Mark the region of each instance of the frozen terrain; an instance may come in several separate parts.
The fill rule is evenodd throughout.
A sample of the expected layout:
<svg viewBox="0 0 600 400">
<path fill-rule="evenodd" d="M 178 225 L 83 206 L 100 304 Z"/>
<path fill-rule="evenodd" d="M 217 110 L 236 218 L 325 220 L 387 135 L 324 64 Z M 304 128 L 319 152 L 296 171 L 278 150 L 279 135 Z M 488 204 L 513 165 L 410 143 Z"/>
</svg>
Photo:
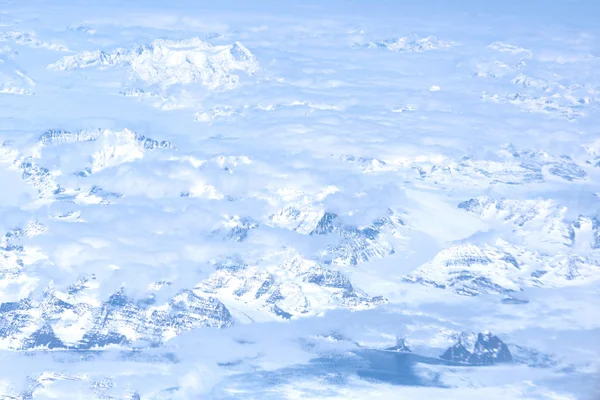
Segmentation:
<svg viewBox="0 0 600 400">
<path fill-rule="evenodd" d="M 0 363 L 0 399 L 325 399 L 599 399 L 600 385 L 600 6 L 591 0 L 478 2 L 412 1 L 166 1 L 0 0 Z"/>
</svg>

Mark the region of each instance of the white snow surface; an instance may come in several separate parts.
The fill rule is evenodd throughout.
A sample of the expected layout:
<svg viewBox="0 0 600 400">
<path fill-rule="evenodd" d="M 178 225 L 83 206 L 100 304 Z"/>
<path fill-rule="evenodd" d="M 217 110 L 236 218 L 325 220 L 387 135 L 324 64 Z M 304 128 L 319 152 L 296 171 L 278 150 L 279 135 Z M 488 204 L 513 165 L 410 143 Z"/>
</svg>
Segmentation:
<svg viewBox="0 0 600 400">
<path fill-rule="evenodd" d="M 598 399 L 600 387 L 600 256 L 599 5 L 589 1 L 442 2 L 438 0 L 361 2 L 189 1 L 140 1 L 27 0 L 2 2 L 0 9 L 0 267 L 0 398 L 5 399 L 398 399 Z M 476 352 L 481 334 L 496 335 L 511 353 L 511 360 L 482 366 L 468 359 L 448 362 L 440 358 L 449 348 Z"/>
<path fill-rule="evenodd" d="M 120 48 L 107 53 L 99 50 L 93 51 L 84 51 L 74 55 L 66 56 L 47 67 L 51 70 L 62 71 L 82 68 L 101 67 L 127 66 L 136 77 L 145 82 L 165 86 L 198 82 L 210 89 L 216 89 L 220 88 L 233 89 L 238 85 L 239 77 L 233 72 L 238 71 L 253 75 L 259 67 L 254 55 L 240 43 L 236 42 L 231 45 L 214 46 L 196 37 L 191 39 L 179 40 L 173 40 L 157 39 L 148 45 L 135 46 L 128 50 Z"/>
</svg>

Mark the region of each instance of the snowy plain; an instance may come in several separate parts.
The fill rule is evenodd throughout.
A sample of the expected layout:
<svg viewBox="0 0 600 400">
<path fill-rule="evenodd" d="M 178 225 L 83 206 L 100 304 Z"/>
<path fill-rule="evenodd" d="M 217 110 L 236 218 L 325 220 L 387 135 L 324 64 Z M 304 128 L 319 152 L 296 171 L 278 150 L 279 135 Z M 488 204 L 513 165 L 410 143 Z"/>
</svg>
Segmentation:
<svg viewBox="0 0 600 400">
<path fill-rule="evenodd" d="M 281 399 L 290 398 L 600 399 L 600 118 L 600 6 L 593 1 L 421 1 L 164 1 L 2 0 L 0 10 L 0 399 Z M 439 356 L 460 344 L 476 355 L 482 332 L 498 336 L 512 355 L 509 363 L 444 362 Z"/>
</svg>

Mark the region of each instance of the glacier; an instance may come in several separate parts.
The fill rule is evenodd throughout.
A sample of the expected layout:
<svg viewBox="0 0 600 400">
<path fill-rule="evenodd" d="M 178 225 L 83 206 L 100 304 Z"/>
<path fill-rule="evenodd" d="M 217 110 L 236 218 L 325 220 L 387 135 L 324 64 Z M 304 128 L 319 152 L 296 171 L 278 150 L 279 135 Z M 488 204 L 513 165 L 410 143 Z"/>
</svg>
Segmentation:
<svg viewBox="0 0 600 400">
<path fill-rule="evenodd" d="M 159 1 L 104 2 L 30 0 L 2 3 L 0 25 L 0 399 L 353 399 L 376 398 L 595 399 L 599 396 L 600 184 L 598 5 L 590 1 L 420 2 L 288 2 L 227 0 L 223 2 Z"/>
</svg>

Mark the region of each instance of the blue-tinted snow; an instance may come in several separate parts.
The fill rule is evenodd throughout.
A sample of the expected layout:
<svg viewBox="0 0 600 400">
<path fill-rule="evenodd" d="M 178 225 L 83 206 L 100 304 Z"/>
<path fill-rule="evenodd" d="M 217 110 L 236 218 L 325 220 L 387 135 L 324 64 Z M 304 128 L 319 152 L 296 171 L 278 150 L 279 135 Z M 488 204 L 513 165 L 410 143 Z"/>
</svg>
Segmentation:
<svg viewBox="0 0 600 400">
<path fill-rule="evenodd" d="M 420 1 L 256 2 L 129 1 L 4 1 L 0 18 L 0 282 L 0 398 L 60 398 L 180 399 L 193 398 L 593 398 L 598 379 L 600 251 L 598 103 L 600 98 L 598 25 L 599 5 L 592 1 Z"/>
</svg>

